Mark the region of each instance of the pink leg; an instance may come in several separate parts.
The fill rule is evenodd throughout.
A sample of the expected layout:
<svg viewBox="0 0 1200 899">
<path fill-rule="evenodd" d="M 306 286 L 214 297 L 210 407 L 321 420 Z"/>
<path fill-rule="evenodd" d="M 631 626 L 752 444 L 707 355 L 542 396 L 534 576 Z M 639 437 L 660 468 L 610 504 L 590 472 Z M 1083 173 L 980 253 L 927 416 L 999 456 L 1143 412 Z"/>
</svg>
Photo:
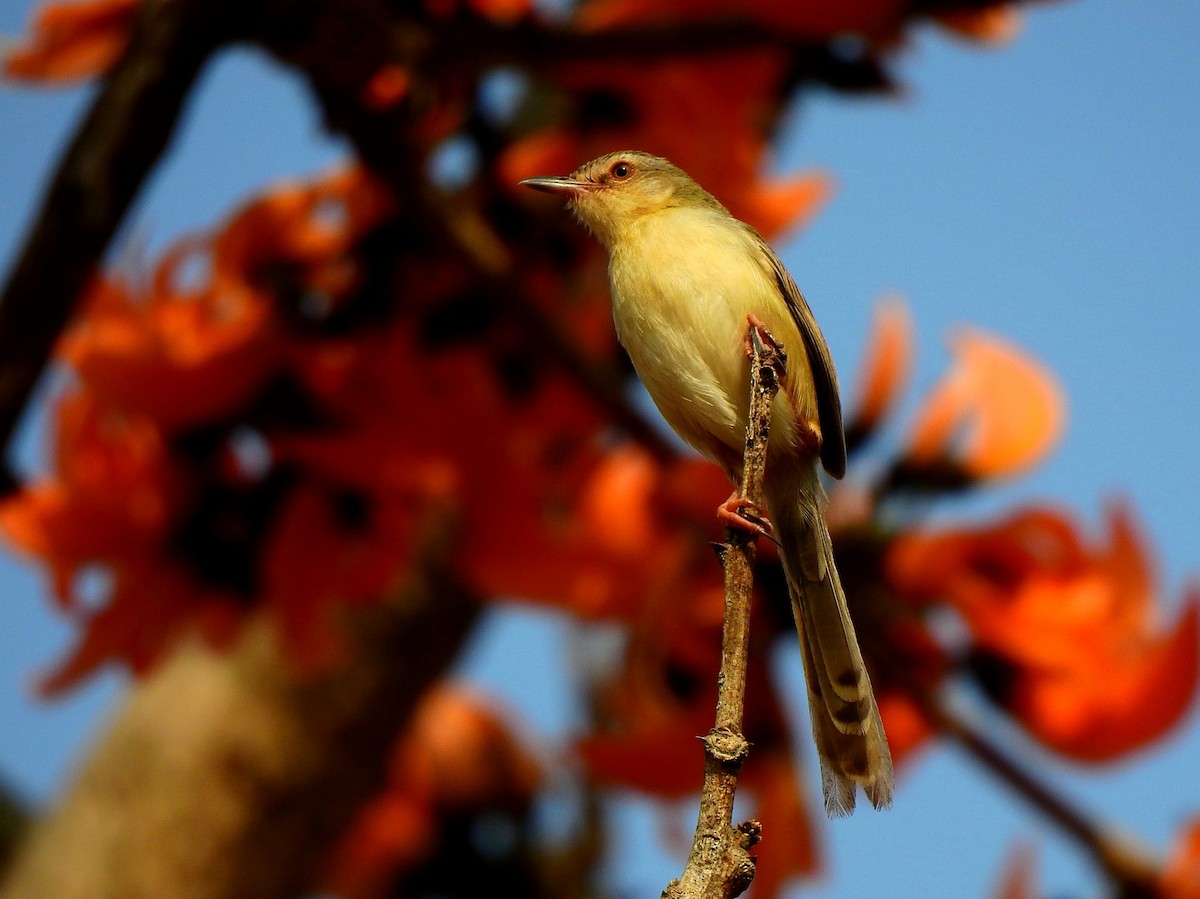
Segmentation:
<svg viewBox="0 0 1200 899">
<path fill-rule="evenodd" d="M 718 506 L 717 516 L 729 526 L 744 530 L 756 535 L 775 539 L 772 534 L 773 526 L 770 521 L 757 506 L 742 498 L 735 490 L 725 502 Z"/>
<path fill-rule="evenodd" d="M 773 335 L 757 315 L 750 313 L 747 317 L 747 321 L 757 334 L 759 341 L 772 347 L 783 356 L 783 346 Z M 744 340 L 746 354 L 748 358 L 753 358 L 752 336 L 748 332 Z"/>
</svg>

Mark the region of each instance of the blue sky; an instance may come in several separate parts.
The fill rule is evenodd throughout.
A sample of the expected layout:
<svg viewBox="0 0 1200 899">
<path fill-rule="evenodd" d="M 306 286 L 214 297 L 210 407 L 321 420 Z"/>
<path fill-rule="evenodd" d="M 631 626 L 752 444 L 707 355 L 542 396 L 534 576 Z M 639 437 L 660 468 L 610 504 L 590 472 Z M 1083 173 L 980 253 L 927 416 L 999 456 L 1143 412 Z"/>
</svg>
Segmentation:
<svg viewBox="0 0 1200 899">
<path fill-rule="evenodd" d="M 774 165 L 780 171 L 819 167 L 836 177 L 838 194 L 810 227 L 780 247 L 815 310 L 850 387 L 873 303 L 884 293 L 900 293 L 912 304 L 921 348 L 915 392 L 931 384 L 947 361 L 943 338 L 955 325 L 973 324 L 1025 346 L 1060 376 L 1069 401 L 1069 425 L 1058 453 L 1032 475 L 937 510 L 940 517 L 980 519 L 1033 499 L 1063 503 L 1094 527 L 1107 497 L 1127 497 L 1138 514 L 1160 562 L 1164 595 L 1173 610 L 1188 578 L 1200 571 L 1200 374 L 1196 346 L 1200 328 L 1200 6 L 1187 0 L 1132 4 L 1111 0 L 1074 0 L 1031 8 L 1025 33 L 1010 47 L 983 50 L 927 28 L 917 32 L 899 67 L 908 89 L 900 98 L 851 99 L 822 92 L 805 98 L 782 128 Z M 803 894 L 828 898 L 877 895 L 883 870 L 891 897 L 987 895 L 1015 838 L 1037 842 L 1046 893 L 1093 896 L 1099 887 L 1079 854 L 954 750 L 938 749 L 912 766 L 903 778 L 895 809 L 832 823 L 826 830 L 832 876 Z M 247 51 L 224 55 L 205 75 L 172 154 L 140 200 L 126 233 L 158 247 L 183 230 L 216 222 L 244 193 L 285 175 L 312 172 L 342 157 L 344 146 L 321 137 L 313 107 L 295 81 Z M 39 575 L 0 555 L 0 775 L 31 799 L 47 799 L 122 686 L 116 676 L 100 678 L 78 693 L 48 706 L 30 700 L 29 678 L 68 644 L 70 631 L 48 611 Z M 1122 765 L 1088 770 L 1063 765 L 1018 742 L 1020 754 L 1070 795 L 1161 849 L 1200 806 L 1200 736 L 1194 714 L 1178 735 Z M 563 621 L 516 611 L 499 617 L 467 652 L 462 675 L 491 686 L 538 731 L 560 740 L 570 729 L 568 627 Z M 7 271 L 49 171 L 89 93 L 0 89 L 0 272 Z M 655 820 L 637 800 L 616 807 L 628 830 L 610 884 L 620 893 L 654 895 L 679 868 L 678 859 L 632 849 L 654 832 Z M 0 1 L 0 34 L 20 32 L 29 5 L 23 0 Z M 22 436 L 22 460 L 39 465 L 36 421 Z M 798 658 L 781 651 L 777 675 L 799 684 Z M 510 662 L 514 644 L 522 647 L 519 671 Z"/>
</svg>

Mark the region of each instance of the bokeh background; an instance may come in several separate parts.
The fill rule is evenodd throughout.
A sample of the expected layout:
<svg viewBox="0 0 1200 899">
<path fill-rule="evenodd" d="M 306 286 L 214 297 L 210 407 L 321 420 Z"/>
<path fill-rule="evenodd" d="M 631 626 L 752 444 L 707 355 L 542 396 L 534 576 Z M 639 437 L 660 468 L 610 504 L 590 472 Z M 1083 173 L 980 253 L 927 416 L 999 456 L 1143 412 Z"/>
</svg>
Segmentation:
<svg viewBox="0 0 1200 899">
<path fill-rule="evenodd" d="M 811 225 L 778 246 L 817 314 L 847 386 L 851 387 L 874 303 L 882 294 L 901 294 L 912 306 L 919 342 L 915 396 L 947 363 L 944 336 L 963 323 L 983 328 L 1028 349 L 1059 376 L 1069 401 L 1068 427 L 1059 451 L 1031 475 L 937 507 L 936 516 L 949 520 L 1000 511 L 1026 500 L 1059 502 L 1096 529 L 1106 498 L 1122 497 L 1131 504 L 1157 557 L 1168 610 L 1200 569 L 1200 366 L 1197 362 L 1200 268 L 1200 7 L 1185 0 L 1136 5 L 1113 0 L 1076 0 L 1030 7 L 1024 31 L 1010 46 L 970 46 L 930 27 L 916 30 L 898 64 L 904 91 L 898 96 L 857 98 L 810 91 L 790 110 L 774 148 L 777 172 L 820 167 L 833 177 L 837 192 Z M 883 870 L 891 897 L 988 895 L 1015 841 L 1034 843 L 1046 895 L 1095 896 L 1101 885 L 1079 853 L 956 750 L 939 745 L 905 772 L 893 811 L 834 822 L 826 831 L 827 881 L 796 892 L 825 898 L 876 895 Z M 345 157 L 347 145 L 322 133 L 314 105 L 297 79 L 254 51 L 225 52 L 206 70 L 169 156 L 138 201 L 115 251 L 153 254 L 182 232 L 218 222 L 246 194 L 283 176 L 312 174 Z M 30 680 L 71 643 L 71 629 L 51 611 L 39 573 L 9 555 L 0 560 L 0 778 L 31 804 L 49 801 L 126 681 L 112 672 L 51 703 L 33 699 Z M 1119 765 L 1080 770 L 1027 749 L 1036 766 L 1082 805 L 1120 823 L 1161 851 L 1200 806 L 1200 732 L 1193 714 L 1172 737 Z M 555 681 L 571 645 L 569 621 L 545 611 L 494 609 L 458 666 L 459 676 L 500 695 L 544 742 L 566 739 L 577 716 L 568 687 Z M 53 91 L 0 84 L 0 271 L 7 271 L 36 207 L 43 184 L 93 90 L 88 86 Z M 631 794 L 612 801 L 623 823 L 606 877 L 614 896 L 654 895 L 679 869 L 680 859 L 652 849 L 662 813 Z M 43 467 L 44 433 L 37 408 L 22 426 L 18 459 L 27 472 Z M 1 0 L 0 34 L 19 34 L 31 7 L 23 0 Z M 450 180 L 466 163 L 450 146 L 435 165 L 434 176 Z M 781 652 L 775 662 L 779 678 L 800 683 L 799 656 Z M 520 85 L 497 83 L 497 103 Z M 690 823 L 691 804 L 672 814 Z"/>
</svg>

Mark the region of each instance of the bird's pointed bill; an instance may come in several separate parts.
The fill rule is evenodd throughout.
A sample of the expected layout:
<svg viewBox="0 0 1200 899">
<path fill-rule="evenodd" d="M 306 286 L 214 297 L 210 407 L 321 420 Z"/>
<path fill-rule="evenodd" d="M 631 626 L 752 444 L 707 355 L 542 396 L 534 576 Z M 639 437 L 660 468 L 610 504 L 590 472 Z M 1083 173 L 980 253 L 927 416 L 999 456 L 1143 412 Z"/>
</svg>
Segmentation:
<svg viewBox="0 0 1200 899">
<path fill-rule="evenodd" d="M 535 177 L 522 180 L 520 185 L 544 192 L 571 195 L 585 192 L 593 186 L 590 182 L 582 182 L 568 176 L 555 176 L 553 177 Z"/>
</svg>

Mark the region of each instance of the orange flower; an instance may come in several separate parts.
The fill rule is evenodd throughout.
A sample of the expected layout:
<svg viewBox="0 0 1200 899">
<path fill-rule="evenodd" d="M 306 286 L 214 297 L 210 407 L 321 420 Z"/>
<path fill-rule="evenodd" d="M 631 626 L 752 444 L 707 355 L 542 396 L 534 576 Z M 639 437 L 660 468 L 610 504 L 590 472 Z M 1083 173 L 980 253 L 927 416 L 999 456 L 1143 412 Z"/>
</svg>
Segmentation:
<svg viewBox="0 0 1200 899">
<path fill-rule="evenodd" d="M 1184 828 L 1168 861 L 1160 882 L 1161 896 L 1165 899 L 1200 899 L 1200 819 L 1193 819 Z"/>
<path fill-rule="evenodd" d="M 821 39 L 850 32 L 868 35 L 892 34 L 902 19 L 905 4 L 899 0 L 857 0 L 851 3 L 844 0 L 810 0 L 801 4 L 777 0 L 755 0 L 749 3 L 732 0 L 662 0 L 658 2 L 643 0 L 593 0 L 582 5 L 579 16 L 582 24 L 593 29 L 640 23 L 714 19 L 737 20 L 751 19 L 793 33 Z"/>
<path fill-rule="evenodd" d="M 55 409 L 55 474 L 37 482 L 0 504 L 0 530 L 19 549 L 42 560 L 49 567 L 58 599 L 68 609 L 77 604 L 75 576 L 84 566 L 143 554 L 158 545 L 184 494 L 180 474 L 171 464 L 162 433 L 146 418 L 103 408 L 92 393 L 72 392 L 58 399 Z"/>
<path fill-rule="evenodd" d="M 390 63 L 381 67 L 368 81 L 361 94 L 361 101 L 365 107 L 374 111 L 385 110 L 397 104 L 409 94 L 412 80 L 409 71 L 404 67 L 395 63 Z"/>
<path fill-rule="evenodd" d="M 167 656 L 177 640 L 198 632 L 214 645 L 228 644 L 244 614 L 244 606 L 233 597 L 203 588 L 183 569 L 169 561 L 149 555 L 127 559 L 113 571 L 113 586 L 98 611 L 90 612 L 76 605 L 71 610 L 79 620 L 82 636 L 67 657 L 39 680 L 37 689 L 45 695 L 54 695 L 75 685 L 106 664 L 119 661 L 137 674 L 144 674 Z"/>
<path fill-rule="evenodd" d="M 546 373 L 520 397 L 508 396 L 486 355 L 476 348 L 430 353 L 417 345 L 413 327 L 402 325 L 346 348 L 338 356 L 336 376 L 319 375 L 325 387 L 323 398 L 337 426 L 317 433 L 271 435 L 272 452 L 281 465 L 297 465 L 372 496 L 389 491 L 436 495 L 461 515 L 461 565 L 471 584 L 486 596 L 503 595 L 569 606 L 587 614 L 608 614 L 640 595 L 634 566 L 650 569 L 639 554 L 630 554 L 625 540 L 610 533 L 598 536 L 587 517 L 584 484 L 601 458 L 592 436 L 602 419 L 560 375 Z M 620 532 L 620 521 L 605 521 L 610 532 Z M 642 514 L 631 497 L 628 517 Z"/>
<path fill-rule="evenodd" d="M 987 477 L 1011 474 L 1026 468 L 1045 456 L 1057 441 L 1063 428 L 1065 403 L 1059 385 L 1051 373 L 1033 359 L 1007 343 L 978 331 L 964 329 L 950 339 L 956 363 L 933 389 L 913 424 L 907 459 L 916 466 L 932 465 L 944 460 L 952 460 L 977 477 Z"/>
<path fill-rule="evenodd" d="M 344 274 L 345 258 L 364 233 L 386 216 L 390 203 L 384 190 L 361 168 L 351 167 L 330 174 L 312 183 L 287 183 L 279 185 L 241 209 L 212 241 L 212 288 L 228 293 L 257 292 L 275 285 L 282 278 L 293 277 L 297 287 L 343 293 L 354 284 Z"/>
<path fill-rule="evenodd" d="M 8 52 L 0 58 L 6 76 L 56 83 L 67 82 L 100 74 L 108 70 L 122 54 L 127 46 L 140 0 L 86 0 L 82 2 L 57 3 L 43 7 L 33 20 L 33 30 L 26 44 Z"/>
<path fill-rule="evenodd" d="M 904 389 L 911 373 L 914 351 L 914 339 L 910 310 L 901 298 L 887 298 L 876 304 L 871 333 L 861 359 L 859 373 L 856 379 L 857 398 L 852 407 L 855 411 L 848 418 L 847 432 L 865 436 L 875 429 L 891 408 L 899 395 Z"/>
<path fill-rule="evenodd" d="M 907 693 L 879 688 L 877 698 L 878 705 L 891 752 L 894 767 L 898 770 L 909 761 L 937 735 L 937 730 Z"/>
<path fill-rule="evenodd" d="M 592 0 L 581 5 L 579 19 L 584 26 L 599 29 L 625 25 L 704 20 L 736 21 L 749 19 L 791 33 L 817 39 L 826 39 L 848 34 L 856 34 L 886 45 L 894 42 L 904 24 L 909 5 L 897 0 L 809 0 L 803 3 L 782 2 L 778 0 L 756 0 L 748 3 L 731 0 L 669 0 Z M 965 38 L 992 43 L 1009 42 L 1020 33 L 1021 15 L 1012 3 L 997 3 L 979 10 L 966 3 L 963 8 L 939 10 L 930 14 L 939 24 Z"/>
<path fill-rule="evenodd" d="M 288 347 L 280 313 L 285 310 L 303 318 L 308 299 L 333 307 L 355 287 L 358 272 L 350 253 L 359 237 L 383 215 L 387 205 L 378 188 L 358 169 L 348 169 L 304 186 L 282 186 L 247 205 L 212 239 L 189 237 L 174 244 L 155 271 L 147 296 L 115 278 L 98 278 L 89 289 L 83 313 L 61 341 L 60 352 L 100 399 L 114 407 L 144 413 L 169 431 L 211 421 L 246 403 L 284 364 Z"/>
<path fill-rule="evenodd" d="M 515 738 L 505 718 L 492 703 L 458 686 L 435 687 L 421 700 L 404 735 L 395 743 L 388 784 L 382 794 L 367 805 L 338 845 L 326 877 L 329 890 L 348 899 L 379 896 L 398 873 L 416 866 L 436 848 L 441 816 L 451 812 L 518 812 L 529 804 L 542 779 L 541 768 L 528 749 Z"/>
<path fill-rule="evenodd" d="M 511 24 L 530 14 L 532 6 L 530 0 L 466 0 L 475 12 L 502 24 Z"/>
<path fill-rule="evenodd" d="M 1037 894 L 1034 887 L 1036 855 L 1034 848 L 1026 843 L 1018 843 L 1010 853 L 1006 862 L 1002 880 L 994 894 L 997 899 L 1036 899 Z"/>
<path fill-rule="evenodd" d="M 1068 519 L 1048 509 L 1029 510 L 994 528 L 936 534 L 910 534 L 898 539 L 889 559 L 888 576 L 899 594 L 918 604 L 946 602 L 958 611 L 971 631 L 985 686 L 1035 737 L 1054 750 L 1078 760 L 1100 762 L 1124 755 L 1158 738 L 1184 714 L 1196 691 L 1200 642 L 1200 591 L 1190 594 L 1174 627 L 1164 629 L 1157 621 L 1152 574 L 1128 512 L 1116 507 L 1109 515 L 1109 547 L 1085 547 Z"/>
<path fill-rule="evenodd" d="M 398 585 L 420 533 L 421 516 L 429 507 L 412 494 L 382 490 L 370 493 L 305 485 L 291 491 L 278 510 L 276 523 L 261 553 L 262 599 L 273 612 L 288 657 L 302 669 L 316 670 L 336 660 L 343 649 L 336 611 L 348 605 L 381 601 L 389 588 Z"/>
<path fill-rule="evenodd" d="M 769 239 L 813 216 L 830 193 L 830 178 L 820 173 L 771 180 L 763 175 L 767 150 L 765 122 L 769 121 L 788 62 L 782 53 L 746 52 L 696 60 L 673 59 L 639 63 L 591 63 L 565 69 L 558 80 L 585 109 L 590 102 L 606 107 L 585 129 L 550 128 L 514 143 L 501 159 L 501 170 L 512 180 L 539 174 L 565 174 L 592 158 L 619 148 L 640 148 L 671 159 L 723 202 L 734 215 L 751 223 Z M 713 154 L 693 138 L 698 133 L 721 135 L 722 152 Z"/>
<path fill-rule="evenodd" d="M 933 13 L 933 17 L 939 24 L 962 37 L 991 44 L 1008 44 L 1019 36 L 1023 26 L 1022 13 L 1012 3 L 998 3 L 991 6 L 975 9 L 947 10 Z"/>
<path fill-rule="evenodd" d="M 272 306 L 256 294 L 207 291 L 199 296 L 161 290 L 148 297 L 132 295 L 119 281 L 98 281 L 92 287 L 82 315 L 65 334 L 58 350 L 102 401 L 112 406 L 143 414 L 168 430 L 212 420 L 245 402 L 260 387 L 278 362 L 281 336 L 276 328 Z M 169 280 L 172 270 L 186 263 L 184 256 L 169 254 L 159 271 L 159 280 Z"/>
</svg>

